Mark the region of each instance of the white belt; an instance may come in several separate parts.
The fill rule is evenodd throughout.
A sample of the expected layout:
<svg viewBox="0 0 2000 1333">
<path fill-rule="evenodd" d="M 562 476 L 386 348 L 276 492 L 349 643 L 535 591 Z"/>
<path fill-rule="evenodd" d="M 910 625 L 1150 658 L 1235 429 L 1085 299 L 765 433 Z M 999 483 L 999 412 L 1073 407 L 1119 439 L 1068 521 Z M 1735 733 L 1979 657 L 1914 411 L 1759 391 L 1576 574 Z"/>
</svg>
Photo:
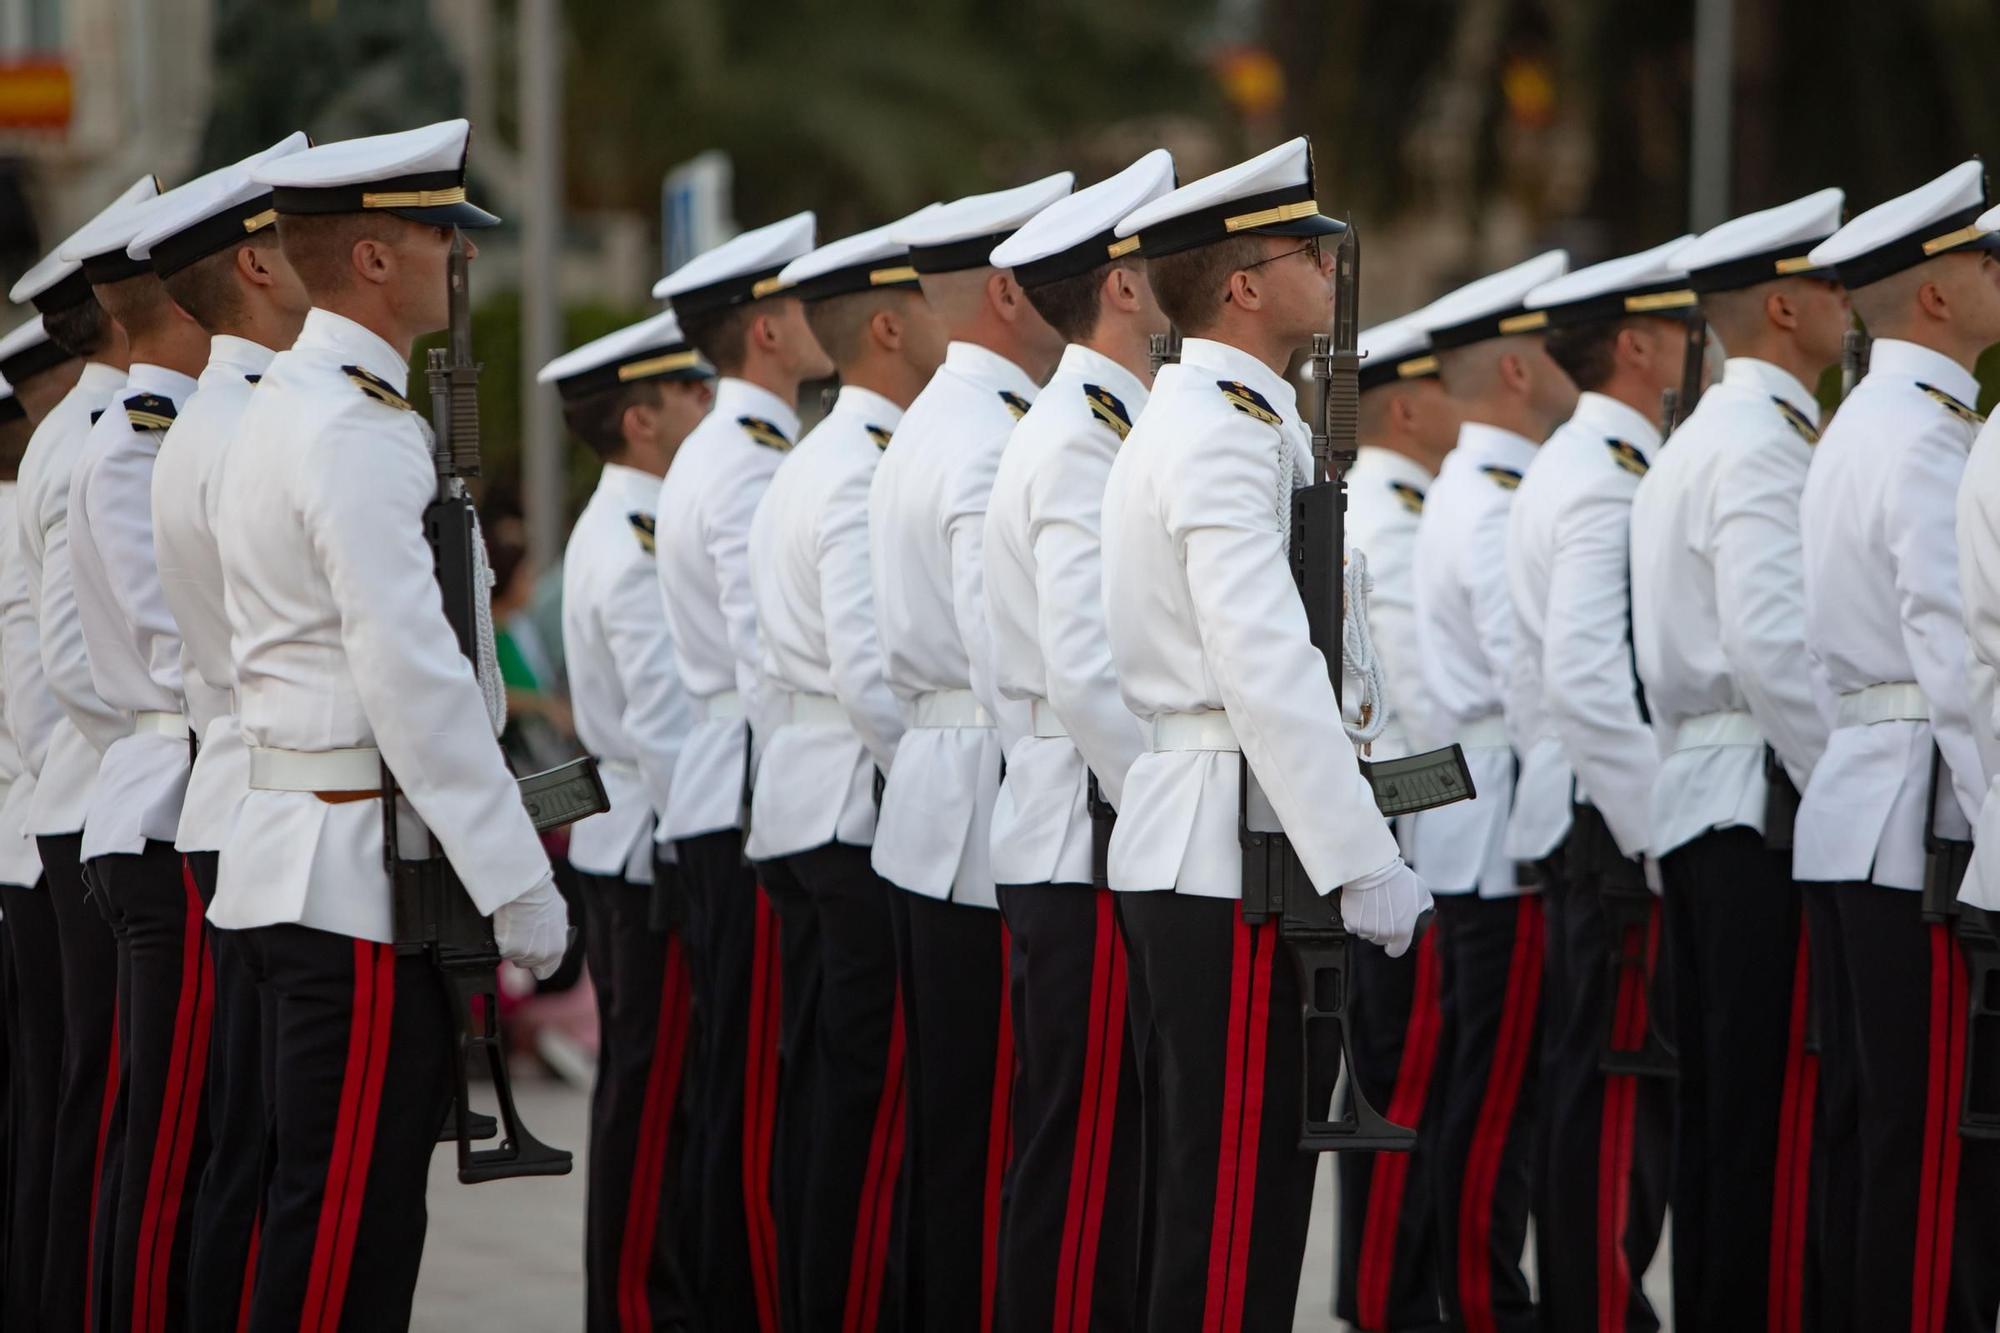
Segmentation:
<svg viewBox="0 0 2000 1333">
<path fill-rule="evenodd" d="M 1151 748 L 1153 752 L 1172 751 L 1204 751 L 1239 752 L 1241 748 L 1225 711 L 1217 709 L 1194 712 L 1160 714 L 1154 717 L 1151 726 Z"/>
<path fill-rule="evenodd" d="M 1760 747 L 1766 742 L 1752 715 L 1746 711 L 1724 710 L 1692 717 L 1679 724 L 1674 734 L 1673 751 L 1679 752 L 1702 748 L 1729 747 Z"/>
<path fill-rule="evenodd" d="M 1929 701 L 1914 681 L 1879 683 L 1859 690 L 1842 693 L 1838 699 L 1836 725 L 1840 727 L 1867 726 L 1882 722 L 1899 720 L 1928 721 L 1930 717 Z"/>
<path fill-rule="evenodd" d="M 250 747 L 250 787 L 261 790 L 316 792 L 379 791 L 382 785 L 381 757 L 378 748 L 365 747 L 309 752 L 260 747 Z"/>
<path fill-rule="evenodd" d="M 951 689 L 931 692 L 916 697 L 913 713 L 913 725 L 918 728 L 990 728 L 994 726 L 993 720 L 970 689 Z"/>
<path fill-rule="evenodd" d="M 1032 734 L 1039 739 L 1060 739 L 1069 737 L 1069 732 L 1061 718 L 1046 700 L 1036 699 L 1031 701 Z"/>
<path fill-rule="evenodd" d="M 835 696 L 796 692 L 789 694 L 789 720 L 793 725 L 826 727 L 851 728 L 850 720 L 844 708 Z"/>
<path fill-rule="evenodd" d="M 142 711 L 134 714 L 134 733 L 153 733 L 184 741 L 188 738 L 189 728 L 185 716 L 178 712 L 152 711 Z"/>
<path fill-rule="evenodd" d="M 1455 738 L 1462 747 L 1468 749 L 1508 749 L 1511 743 L 1505 727 L 1504 720 L 1500 715 L 1490 715 L 1459 726 Z"/>
<path fill-rule="evenodd" d="M 741 719 L 745 716 L 740 693 L 734 689 L 722 691 L 697 701 L 703 719 L 707 721 Z"/>
</svg>

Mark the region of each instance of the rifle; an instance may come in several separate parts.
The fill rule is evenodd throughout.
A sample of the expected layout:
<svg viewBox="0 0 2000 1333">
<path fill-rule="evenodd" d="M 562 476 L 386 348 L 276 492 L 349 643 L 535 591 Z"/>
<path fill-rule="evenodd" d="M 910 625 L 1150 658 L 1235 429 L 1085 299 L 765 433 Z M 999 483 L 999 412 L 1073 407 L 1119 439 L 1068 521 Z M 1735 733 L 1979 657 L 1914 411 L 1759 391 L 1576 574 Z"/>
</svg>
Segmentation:
<svg viewBox="0 0 2000 1333">
<path fill-rule="evenodd" d="M 1991 1074 L 1981 1072 L 1979 1033 L 2000 1017 L 2000 1001 L 1994 997 L 2000 975 L 2000 938 L 1989 913 L 1958 901 L 1958 891 L 1972 858 L 1972 841 L 1945 837 L 1939 832 L 1937 815 L 1945 792 L 1946 775 L 1941 750 L 1934 743 L 1930 771 L 1924 835 L 1925 864 L 1920 903 L 1920 917 L 1926 924 L 1941 925 L 1954 935 L 1965 957 L 1969 1003 L 1965 1036 L 1963 1086 L 1959 1131 L 1962 1137 L 1985 1140 L 2000 1139 L 2000 1106 L 1992 1105 Z"/>
<path fill-rule="evenodd" d="M 1686 329 L 1681 385 L 1676 389 L 1669 389 L 1663 394 L 1661 435 L 1665 440 L 1695 407 L 1702 392 L 1707 346 L 1707 322 L 1698 309 L 1689 314 L 1685 321 Z"/>
<path fill-rule="evenodd" d="M 1868 371 L 1873 338 L 1864 329 L 1857 325 L 1848 329 L 1844 335 L 1841 362 L 1841 397 L 1843 402 Z"/>
<path fill-rule="evenodd" d="M 1352 1070 L 1354 1041 L 1350 1006 L 1352 940 L 1341 921 L 1338 890 L 1320 895 L 1260 792 L 1254 801 L 1248 760 L 1239 758 L 1239 838 L 1242 850 L 1242 918 L 1252 926 L 1274 920 L 1297 969 L 1303 1016 L 1301 1151 L 1408 1151 L 1415 1145 L 1415 1129 L 1394 1124 L 1370 1104 L 1359 1084 L 1350 1078 L 1351 1106 L 1330 1120 L 1314 1113 L 1331 1098 L 1341 1065 L 1323 1069 L 1314 1051 L 1337 1048 L 1340 1060 Z M 1345 475 L 1356 457 L 1358 429 L 1358 237 L 1350 227 L 1336 251 L 1336 310 L 1333 334 L 1313 337 L 1311 364 L 1319 398 L 1313 424 L 1314 481 L 1292 494 L 1291 568 L 1306 610 L 1311 640 L 1325 657 L 1337 701 L 1342 690 Z M 1456 744 L 1432 753 L 1360 765 L 1386 818 L 1472 797 L 1474 784 L 1460 748 Z"/>
<path fill-rule="evenodd" d="M 460 1029 L 454 1065 L 452 1122 L 462 1183 L 518 1176 L 568 1174 L 572 1154 L 543 1144 L 524 1127 L 516 1109 L 499 1032 L 495 974 L 500 959 L 489 919 L 480 914 L 449 861 L 429 838 L 399 837 L 399 789 L 385 762 L 382 773 L 385 867 L 391 879 L 394 936 L 398 953 L 425 955 L 437 976 Z M 437 495 L 424 512 L 424 533 L 432 550 L 445 613 L 462 650 L 479 670 L 482 623 L 490 613 L 476 511 L 464 480 L 479 472 L 478 367 L 472 359 L 467 259 L 462 235 L 454 233 L 448 258 L 449 347 L 428 352 L 427 375 L 432 404 Z M 539 830 L 554 827 L 609 807 L 594 760 L 588 758 L 521 780 L 522 799 Z M 501 1130 L 497 1147 L 473 1149 L 476 1115 L 470 1105 L 470 1074 L 482 1064 L 494 1088 Z"/>
<path fill-rule="evenodd" d="M 1176 331 L 1149 335 L 1149 365 L 1151 373 L 1156 376 L 1164 365 L 1179 362 L 1181 335 Z"/>
</svg>

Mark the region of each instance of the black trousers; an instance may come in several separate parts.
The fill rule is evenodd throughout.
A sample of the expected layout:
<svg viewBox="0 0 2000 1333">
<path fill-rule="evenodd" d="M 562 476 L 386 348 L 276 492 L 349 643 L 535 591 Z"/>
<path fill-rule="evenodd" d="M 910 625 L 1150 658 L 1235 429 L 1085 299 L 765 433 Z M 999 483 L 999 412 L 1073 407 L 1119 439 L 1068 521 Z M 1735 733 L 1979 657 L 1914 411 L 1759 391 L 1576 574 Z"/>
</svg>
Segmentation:
<svg viewBox="0 0 2000 1333">
<path fill-rule="evenodd" d="M 1009 940 L 999 911 L 925 897 L 898 889 L 898 962 L 905 1009 L 909 1106 L 903 1170 L 906 1188 L 903 1271 L 916 1279 L 914 1291 L 906 1287 L 903 1318 L 908 1329 L 990 1330 L 995 1306 L 1004 1176 L 1011 1149 L 1009 1102 L 1014 1064 L 1008 985 Z"/>
<path fill-rule="evenodd" d="M 1663 1231 L 1672 1151 L 1673 1084 L 1670 1078 L 1604 1074 L 1600 1069 L 1608 1026 L 1619 1049 L 1637 1049 L 1652 1021 L 1663 931 L 1657 901 L 1650 903 L 1645 923 L 1619 945 L 1645 960 L 1644 972 L 1622 972 L 1615 988 L 1606 971 L 1611 932 L 1598 879 L 1576 867 L 1578 834 L 1572 830 L 1570 872 L 1548 874 L 1543 883 L 1547 928 L 1545 984 L 1550 999 L 1543 1046 L 1541 1178 L 1535 1197 L 1541 1327 L 1553 1333 L 1652 1333 L 1660 1324 L 1640 1285 Z M 1579 806 L 1578 827 L 1600 815 Z"/>
<path fill-rule="evenodd" d="M 49 1188 L 49 1205 L 41 1286 L 41 1327 L 54 1330 L 86 1327 L 86 1310 L 94 1317 L 98 1302 L 90 1284 L 91 1248 L 104 1164 L 115 1158 L 114 1115 L 118 1089 L 117 953 L 106 917 L 84 888 L 80 861 L 81 833 L 37 838 L 56 922 L 61 972 L 63 1052 Z"/>
<path fill-rule="evenodd" d="M 797 1329 L 801 1290 L 800 1253 L 810 1224 L 804 1211 L 803 1194 L 815 1146 L 816 1127 L 811 1116 L 818 1011 L 822 987 L 818 920 L 807 894 L 786 858 L 757 864 L 759 884 L 774 916 L 778 942 L 780 984 L 778 1074 L 768 1190 L 774 1220 L 778 1302 L 781 1325 L 788 1330 Z"/>
<path fill-rule="evenodd" d="M 906 1119 L 905 1050 L 890 912 L 894 889 L 872 871 L 869 848 L 834 843 L 783 859 L 798 894 L 779 898 L 784 927 L 786 999 L 792 1000 L 795 958 L 814 992 L 809 1030 L 787 1047 L 783 1117 L 809 1128 L 798 1190 L 785 1189 L 784 1200 L 796 1207 L 796 1296 L 788 1326 L 806 1333 L 834 1330 L 868 1331 L 898 1327 L 899 1296 L 890 1266 Z"/>
<path fill-rule="evenodd" d="M 679 1255 L 682 1157 L 687 1133 L 681 1095 L 691 1033 L 691 993 L 686 955 L 678 932 L 655 931 L 648 926 L 650 889 L 619 877 L 580 874 L 579 891 L 585 899 L 585 946 L 599 1013 L 598 1076 L 591 1095 L 585 1238 L 587 1328 L 593 1333 L 616 1333 L 688 1326 L 693 1320 L 691 1278 Z M 672 865 L 655 864 L 655 875 L 678 874 Z"/>
<path fill-rule="evenodd" d="M 125 1140 L 120 1172 L 101 1187 L 117 1204 L 100 1212 L 95 1239 L 96 1254 L 109 1257 L 107 1314 L 112 1328 L 187 1328 L 188 1257 L 196 1190 L 209 1152 L 206 1092 L 215 980 L 206 940 L 203 900 L 183 859 L 170 843 L 148 840 L 142 852 L 96 857 L 87 868 L 116 938 L 119 971 L 120 1087 Z"/>
<path fill-rule="evenodd" d="M 1318 1159 L 1299 1150 L 1300 1111 L 1305 1099 L 1298 976 L 1272 925 L 1247 926 L 1238 901 L 1162 892 L 1124 894 L 1119 904 L 1127 932 L 1129 961 L 1148 1009 L 1133 1024 L 1147 1031 L 1159 1087 L 1158 1135 L 1153 1145 L 1154 1220 L 1147 1247 L 1146 1327 L 1155 1331 L 1291 1329 Z M 1330 1086 L 1315 1090 L 1317 1104 L 1330 1102 Z"/>
<path fill-rule="evenodd" d="M 781 1020 L 781 959 L 778 921 L 752 870 L 742 862 L 740 833 L 726 830 L 677 842 L 680 870 L 688 901 L 687 944 L 697 1038 L 685 1171 L 690 1212 L 686 1254 L 697 1287 L 697 1304 L 713 1327 L 775 1333 L 779 1326 L 779 1264 L 772 1184 Z"/>
<path fill-rule="evenodd" d="M 53 900 L 45 878 L 32 888 L 0 887 L 0 913 L 4 913 L 11 986 L 8 1016 L 8 1141 L 5 1273 L 0 1278 L 0 1323 L 9 1328 L 34 1328 L 46 1253 L 52 1163 L 58 1120 L 63 1039 L 61 954 Z"/>
<path fill-rule="evenodd" d="M 1475 894 L 1447 894 L 1435 898 L 1444 1040 L 1441 1098 L 1433 1112 L 1436 1127 L 1429 1146 L 1440 1252 L 1438 1270 L 1447 1313 L 1469 1333 L 1519 1333 L 1537 1328 L 1535 1307 L 1521 1263 L 1531 1194 L 1539 1090 L 1545 936 L 1544 901 L 1538 894 L 1484 900 Z"/>
<path fill-rule="evenodd" d="M 255 1333 L 309 1329 L 368 1331 L 407 1327 L 425 1239 L 428 1166 L 450 1099 L 456 1025 L 436 972 L 418 955 L 401 956 L 390 946 L 287 924 L 240 932 L 273 998 L 271 1172 L 258 1247 L 257 1273 L 248 1326 Z"/>
<path fill-rule="evenodd" d="M 242 933 L 211 928 L 206 931 L 214 976 L 214 1009 L 210 1028 L 207 1095 L 211 1149 L 195 1195 L 189 1258 L 189 1323 L 193 1329 L 234 1328 L 252 1293 L 258 1229 L 266 1180 L 270 1120 L 266 1086 L 271 997 L 256 968 L 255 956 Z M 219 856 L 214 852 L 192 852 L 185 857 L 202 903 L 213 902 Z"/>
<path fill-rule="evenodd" d="M 1831 887 L 1845 952 L 1851 1043 L 1823 1052 L 1824 1063 L 1851 1062 L 1858 1116 L 1858 1220 L 1850 1297 L 1856 1330 L 1908 1328 L 1914 1333 L 1985 1333 L 2000 1310 L 2000 1144 L 1960 1138 L 1957 1128 L 1966 1062 L 1967 977 L 1963 957 L 1946 927 L 1921 921 L 1918 893 L 1858 883 Z M 1978 1056 L 1989 1069 L 2000 1050 L 1982 1050 Z"/>
<path fill-rule="evenodd" d="M 1802 1333 L 1811 1227 L 1808 1210 L 1818 1058 L 1807 1052 L 1809 948 L 1789 851 L 1771 851 L 1755 830 L 1739 827 L 1709 831 L 1663 858 L 1668 942 L 1672 961 L 1678 1064 L 1671 1200 L 1674 1312 L 1679 1325 L 1704 1329 Z"/>
<path fill-rule="evenodd" d="M 1349 1078 L 1390 1121 L 1419 1130 L 1417 1149 L 1407 1153 L 1340 1153 L 1333 1159 L 1339 1182 L 1336 1314 L 1362 1333 L 1407 1333 L 1444 1328 L 1438 1277 L 1439 1249 L 1431 1145 L 1439 1123 L 1449 1038 L 1444 1024 L 1439 934 L 1431 929 L 1400 959 L 1375 948 L 1353 950 L 1349 1002 L 1355 1049 Z"/>
<path fill-rule="evenodd" d="M 1853 1287 L 1857 1264 L 1856 1239 L 1860 1224 L 1859 1073 L 1850 972 L 1846 959 L 1847 946 L 1838 911 L 1844 885 L 1806 882 L 1799 887 L 1809 937 L 1812 1035 L 1817 1037 L 1819 1077 L 1814 1121 L 1809 1200 L 1811 1242 L 1818 1252 L 1818 1267 L 1805 1295 L 1806 1327 L 1822 1333 L 1855 1333 Z"/>
<path fill-rule="evenodd" d="M 997 1327 L 1022 1332 L 1136 1329 L 1140 1210 L 1140 1087 L 1130 1039 L 1126 949 L 1111 891 L 1082 884 L 1000 886 L 998 900 L 1012 941 L 1010 998 L 1016 1060 L 1012 1105 L 1013 1160 L 1007 1179 L 1000 1246 Z"/>
</svg>

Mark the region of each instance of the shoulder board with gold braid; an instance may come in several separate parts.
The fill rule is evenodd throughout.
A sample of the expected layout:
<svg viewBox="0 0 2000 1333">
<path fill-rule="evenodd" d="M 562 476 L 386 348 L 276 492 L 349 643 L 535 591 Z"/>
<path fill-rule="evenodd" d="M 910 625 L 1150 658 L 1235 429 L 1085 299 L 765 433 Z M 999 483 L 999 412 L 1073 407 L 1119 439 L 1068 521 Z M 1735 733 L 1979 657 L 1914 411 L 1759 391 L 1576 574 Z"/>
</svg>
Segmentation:
<svg viewBox="0 0 2000 1333">
<path fill-rule="evenodd" d="M 872 424 L 865 424 L 864 428 L 870 438 L 879 450 L 886 450 L 892 438 L 891 430 Z"/>
<path fill-rule="evenodd" d="M 1781 416 L 1792 429 L 1809 445 L 1816 445 L 1820 437 L 1819 431 L 1812 421 L 1788 401 L 1776 395 L 1771 395 L 1771 400 L 1777 408 Z"/>
<path fill-rule="evenodd" d="M 1273 426 L 1282 426 L 1282 418 L 1266 397 L 1243 382 L 1237 381 L 1217 381 L 1218 386 L 1227 402 L 1237 411 Z"/>
<path fill-rule="evenodd" d="M 160 395 L 141 393 L 123 400 L 122 405 L 133 429 L 138 432 L 163 431 L 171 426 L 176 416 L 176 409 L 172 400 Z"/>
<path fill-rule="evenodd" d="M 1523 475 L 1519 470 L 1493 465 L 1482 466 L 1479 470 L 1503 490 L 1512 491 L 1518 489 L 1522 481 Z"/>
<path fill-rule="evenodd" d="M 633 511 L 628 514 L 628 521 L 641 548 L 650 555 L 656 552 L 656 520 L 655 515 L 640 511 Z"/>
<path fill-rule="evenodd" d="M 1918 382 L 1917 387 L 1957 418 L 1977 428 L 1984 425 L 1985 417 L 1950 393 L 1926 383 Z"/>
<path fill-rule="evenodd" d="M 781 452 L 788 452 L 792 446 L 792 442 L 777 425 L 763 418 L 745 415 L 737 417 L 737 423 L 755 443 Z"/>
<path fill-rule="evenodd" d="M 372 372 L 358 365 L 345 365 L 340 368 L 348 379 L 367 396 L 389 407 L 402 411 L 414 411 L 413 405 L 388 382 Z"/>
<path fill-rule="evenodd" d="M 1422 489 L 1404 482 L 1391 480 L 1387 484 L 1390 490 L 1409 512 L 1420 515 L 1424 510 L 1425 493 Z"/>
<path fill-rule="evenodd" d="M 1129 412 L 1120 399 L 1102 386 L 1085 383 L 1083 390 L 1089 408 L 1093 415 L 1110 429 L 1121 441 L 1127 437 L 1133 425 Z"/>
<path fill-rule="evenodd" d="M 1607 438 L 1605 444 L 1613 459 L 1619 467 L 1637 476 L 1644 476 L 1648 470 L 1648 463 L 1644 455 L 1639 449 L 1627 442 L 1614 438 Z"/>
<path fill-rule="evenodd" d="M 1031 407 L 1030 401 L 1021 396 L 1006 390 L 997 390 L 998 396 L 1016 421 L 1022 419 Z"/>
<path fill-rule="evenodd" d="M 245 373 L 244 378 L 246 382 L 253 386 L 257 385 L 261 380 L 263 376 L 259 373 Z"/>
</svg>

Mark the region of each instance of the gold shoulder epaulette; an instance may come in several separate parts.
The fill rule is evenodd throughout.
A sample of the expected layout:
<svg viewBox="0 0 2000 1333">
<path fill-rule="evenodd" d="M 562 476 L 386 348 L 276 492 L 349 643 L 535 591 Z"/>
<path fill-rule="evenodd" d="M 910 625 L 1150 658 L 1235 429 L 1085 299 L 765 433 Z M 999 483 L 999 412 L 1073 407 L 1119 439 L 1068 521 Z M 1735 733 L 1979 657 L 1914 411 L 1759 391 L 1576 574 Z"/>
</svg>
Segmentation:
<svg viewBox="0 0 2000 1333">
<path fill-rule="evenodd" d="M 763 418 L 745 415 L 737 417 L 737 423 L 755 443 L 781 452 L 788 452 L 792 446 L 792 442 L 777 425 Z"/>
<path fill-rule="evenodd" d="M 385 405 L 401 411 L 415 411 L 413 405 L 387 381 L 358 365 L 345 365 L 340 368 L 355 386 L 368 396 Z"/>
<path fill-rule="evenodd" d="M 1984 425 L 1985 417 L 1950 393 L 1926 383 L 1919 382 L 1917 387 L 1957 418 L 1977 428 Z"/>
<path fill-rule="evenodd" d="M 1006 390 L 997 390 L 998 396 L 1016 421 L 1022 419 L 1031 407 L 1030 401 L 1021 396 Z"/>
<path fill-rule="evenodd" d="M 633 511 L 628 514 L 628 521 L 642 549 L 648 554 L 654 554 L 656 549 L 656 519 L 654 515 L 641 511 Z"/>
<path fill-rule="evenodd" d="M 1262 394 L 1240 381 L 1216 381 L 1224 397 L 1235 410 L 1270 425 L 1282 427 L 1282 418 L 1269 401 Z"/>
<path fill-rule="evenodd" d="M 886 450 L 892 438 L 891 430 L 872 424 L 865 424 L 864 428 L 871 439 L 880 450 Z"/>
<path fill-rule="evenodd" d="M 1086 383 L 1083 388 L 1085 398 L 1093 415 L 1115 433 L 1121 441 L 1129 434 L 1132 424 L 1128 410 L 1119 398 L 1101 386 Z"/>
<path fill-rule="evenodd" d="M 1486 465 L 1479 470 L 1503 490 L 1514 491 L 1520 486 L 1523 476 L 1519 470 L 1494 465 Z"/>
<path fill-rule="evenodd" d="M 1605 443 L 1614 461 L 1623 469 L 1637 476 L 1644 476 L 1648 470 L 1648 463 L 1643 453 L 1630 443 L 1614 438 L 1607 438 Z"/>
<path fill-rule="evenodd" d="M 1812 421 L 1788 401 L 1776 395 L 1772 395 L 1771 399 L 1783 419 L 1808 445 L 1816 445 L 1820 437 L 1819 431 Z"/>
<path fill-rule="evenodd" d="M 176 409 L 172 399 L 159 395 L 140 393 L 123 400 L 122 405 L 133 429 L 140 432 L 153 431 L 164 431 L 172 425 L 176 416 Z"/>
<path fill-rule="evenodd" d="M 1405 508 L 1411 513 L 1420 515 L 1424 510 L 1425 491 L 1407 483 L 1392 480 L 1387 483 L 1391 491 Z"/>
</svg>

